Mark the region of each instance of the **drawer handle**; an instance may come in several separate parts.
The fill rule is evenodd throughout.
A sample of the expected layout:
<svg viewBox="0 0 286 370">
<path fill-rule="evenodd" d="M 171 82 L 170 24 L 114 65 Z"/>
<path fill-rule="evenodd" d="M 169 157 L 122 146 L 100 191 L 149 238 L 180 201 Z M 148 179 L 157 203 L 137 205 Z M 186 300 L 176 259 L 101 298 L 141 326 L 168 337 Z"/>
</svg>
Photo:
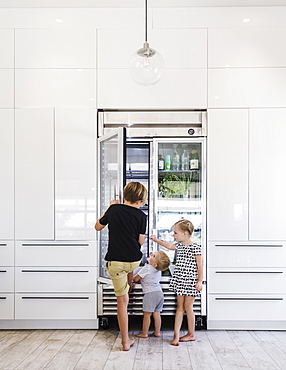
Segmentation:
<svg viewBox="0 0 286 370">
<path fill-rule="evenodd" d="M 229 245 L 223 244 L 225 245 L 215 244 L 216 247 L 240 247 L 238 248 L 243 247 L 263 247 L 274 248 L 283 247 L 283 245 L 233 245 L 227 244 Z"/>
<path fill-rule="evenodd" d="M 85 300 L 90 298 L 88 297 L 21 297 L 21 299 L 32 300 Z"/>
<path fill-rule="evenodd" d="M 33 244 L 23 243 L 22 246 L 24 247 L 28 246 L 29 247 L 50 247 L 48 246 L 55 247 L 76 247 L 89 246 L 89 244 L 88 243 L 78 244 L 57 244 L 47 243 Z"/>
<path fill-rule="evenodd" d="M 21 270 L 21 272 L 26 272 L 31 273 L 35 272 L 36 273 L 68 273 L 87 273 L 90 271 L 88 270 Z"/>
<path fill-rule="evenodd" d="M 283 271 L 215 271 L 215 273 L 226 274 L 243 274 L 241 273 L 248 274 L 283 274 Z"/>
<path fill-rule="evenodd" d="M 8 271 L 4 270 L 0 270 L 0 273 L 6 273 Z"/>
<path fill-rule="evenodd" d="M 2 247 L 3 246 L 7 246 L 7 244 L 3 243 L 1 243 L 0 246 Z"/>
<path fill-rule="evenodd" d="M 0 299 L 4 300 L 8 297 L 0 297 Z"/>
<path fill-rule="evenodd" d="M 231 301 L 235 300 L 248 301 L 254 301 L 252 300 L 259 301 L 279 301 L 284 299 L 282 298 L 215 298 L 215 300 L 227 300 Z"/>
</svg>

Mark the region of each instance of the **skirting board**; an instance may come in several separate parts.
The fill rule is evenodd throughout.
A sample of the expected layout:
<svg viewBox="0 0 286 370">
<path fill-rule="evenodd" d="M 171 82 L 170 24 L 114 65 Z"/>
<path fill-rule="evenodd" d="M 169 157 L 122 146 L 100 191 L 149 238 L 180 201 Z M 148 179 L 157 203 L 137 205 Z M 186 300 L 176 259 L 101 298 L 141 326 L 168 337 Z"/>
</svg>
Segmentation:
<svg viewBox="0 0 286 370">
<path fill-rule="evenodd" d="M 208 320 L 207 323 L 207 329 L 210 330 L 286 330 L 286 321 L 271 321 L 273 320 L 265 321 L 252 321 L 254 320 L 246 321 L 218 321 Z"/>
<path fill-rule="evenodd" d="M 93 330 L 99 328 L 99 320 L 98 319 L 94 320 L 0 320 L 0 329 L 5 330 L 11 330 L 32 329 L 88 329 Z"/>
</svg>

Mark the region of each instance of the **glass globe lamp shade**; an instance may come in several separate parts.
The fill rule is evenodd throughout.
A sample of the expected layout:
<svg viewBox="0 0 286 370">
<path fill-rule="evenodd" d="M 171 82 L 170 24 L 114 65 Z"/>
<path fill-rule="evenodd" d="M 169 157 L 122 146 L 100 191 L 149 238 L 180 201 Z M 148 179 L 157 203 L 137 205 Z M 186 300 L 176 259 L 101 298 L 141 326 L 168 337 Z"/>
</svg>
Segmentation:
<svg viewBox="0 0 286 370">
<path fill-rule="evenodd" d="M 157 83 L 160 79 L 163 73 L 164 69 L 164 61 L 162 57 L 156 50 L 149 48 L 149 43 L 145 42 L 142 48 L 133 53 L 130 59 L 130 66 L 129 70 L 132 78 L 135 82 L 141 85 L 153 85 Z"/>
</svg>

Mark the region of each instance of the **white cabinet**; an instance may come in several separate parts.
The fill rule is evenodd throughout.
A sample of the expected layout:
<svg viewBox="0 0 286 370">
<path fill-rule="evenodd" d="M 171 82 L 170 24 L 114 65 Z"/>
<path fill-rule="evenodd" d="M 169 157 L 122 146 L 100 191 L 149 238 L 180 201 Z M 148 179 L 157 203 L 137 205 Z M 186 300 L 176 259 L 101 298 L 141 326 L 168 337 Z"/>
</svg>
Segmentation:
<svg viewBox="0 0 286 370">
<path fill-rule="evenodd" d="M 96 56 L 95 51 L 96 47 L 95 38 L 95 30 L 91 28 L 83 29 L 78 28 L 58 29 L 47 28 L 43 29 L 15 29 L 15 48 L 16 52 L 15 59 L 15 68 L 95 68 L 95 60 Z"/>
<path fill-rule="evenodd" d="M 11 67 L 11 69 L 0 69 L 0 82 L 1 80 L 0 89 L 0 108 L 14 108 L 14 71 Z"/>
<path fill-rule="evenodd" d="M 43 109 L 28 109 L 16 110 L 15 115 L 15 233 L 16 239 L 54 239 L 54 110 L 49 108 Z"/>
<path fill-rule="evenodd" d="M 85 69 L 79 68 L 77 69 L 15 69 L 15 108 L 53 107 L 84 108 L 95 108 L 95 69 Z M 0 107 L 1 105 L 1 89 L 0 91 Z"/>
<path fill-rule="evenodd" d="M 13 110 L 7 109 L 8 110 L 0 109 L 0 172 L 1 176 L 0 187 L 0 241 L 6 239 L 14 239 L 14 115 Z M 1 256 L 1 250 L 0 253 L 0 261 L 2 261 Z"/>
<path fill-rule="evenodd" d="M 14 68 L 14 30 L 12 29 L 1 29 L 0 32 L 0 46 L 1 50 L 0 61 L 0 68 Z"/>
<path fill-rule="evenodd" d="M 254 109 L 250 111 L 250 151 L 249 174 L 249 193 L 250 191 L 249 204 L 250 227 L 249 236 L 249 240 L 286 240 L 285 213 L 286 198 L 285 187 L 285 170 L 286 148 L 285 144 L 286 130 L 286 108 L 282 109 Z"/>
<path fill-rule="evenodd" d="M 208 240 L 248 240 L 248 110 L 208 110 L 208 117 L 208 191 Z"/>
<path fill-rule="evenodd" d="M 56 109 L 55 116 L 55 240 L 93 240 L 95 236 L 94 227 L 96 210 L 95 197 L 95 181 L 96 177 L 95 173 L 96 153 L 96 111 L 92 109 Z"/>
<path fill-rule="evenodd" d="M 265 242 L 243 243 L 210 242 L 209 247 L 208 288 L 208 329 L 253 330 L 271 329 L 286 330 L 286 294 L 285 290 L 286 276 L 286 243 Z"/>
</svg>

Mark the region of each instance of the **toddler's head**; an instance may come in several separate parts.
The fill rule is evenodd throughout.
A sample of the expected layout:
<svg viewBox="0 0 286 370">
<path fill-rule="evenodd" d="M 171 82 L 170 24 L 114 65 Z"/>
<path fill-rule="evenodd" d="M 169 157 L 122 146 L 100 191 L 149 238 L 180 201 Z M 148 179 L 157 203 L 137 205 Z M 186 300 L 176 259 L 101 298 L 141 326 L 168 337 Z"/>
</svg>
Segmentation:
<svg viewBox="0 0 286 370">
<path fill-rule="evenodd" d="M 157 251 L 155 254 L 156 263 L 157 263 L 156 269 L 160 271 L 164 271 L 167 270 L 170 264 L 170 260 L 168 256 L 165 252 L 161 251 Z"/>
</svg>

